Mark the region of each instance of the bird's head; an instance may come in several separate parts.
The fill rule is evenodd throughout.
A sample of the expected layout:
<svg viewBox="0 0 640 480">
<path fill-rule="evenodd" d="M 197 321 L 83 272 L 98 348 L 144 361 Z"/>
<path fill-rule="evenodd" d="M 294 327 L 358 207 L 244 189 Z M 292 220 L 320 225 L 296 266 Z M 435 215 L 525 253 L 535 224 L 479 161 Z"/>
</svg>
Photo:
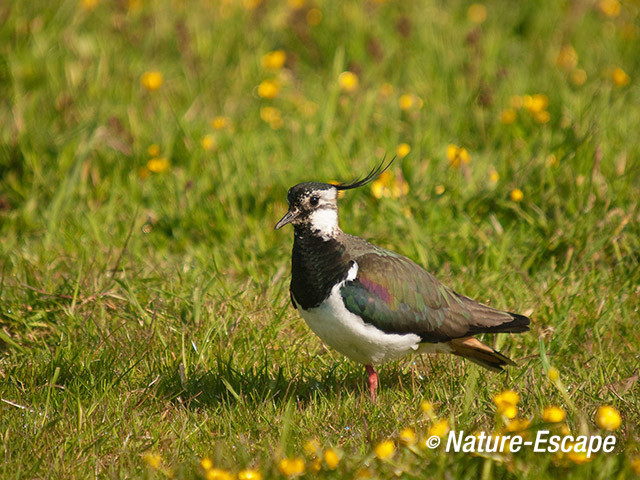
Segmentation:
<svg viewBox="0 0 640 480">
<path fill-rule="evenodd" d="M 360 187 L 373 181 L 390 166 L 394 159 L 385 164 L 384 160 L 364 178 L 348 184 L 333 184 L 313 182 L 300 183 L 290 188 L 287 195 L 289 210 L 281 220 L 274 226 L 276 230 L 289 223 L 297 227 L 307 227 L 322 234 L 331 236 L 338 228 L 337 200 L 338 191 L 351 189 Z"/>
</svg>

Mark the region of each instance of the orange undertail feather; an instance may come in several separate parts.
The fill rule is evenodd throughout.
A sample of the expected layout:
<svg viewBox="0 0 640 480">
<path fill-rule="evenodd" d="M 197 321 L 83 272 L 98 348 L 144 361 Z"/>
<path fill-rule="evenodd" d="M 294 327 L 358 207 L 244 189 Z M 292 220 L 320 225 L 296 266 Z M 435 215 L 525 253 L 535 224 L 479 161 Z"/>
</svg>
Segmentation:
<svg viewBox="0 0 640 480">
<path fill-rule="evenodd" d="M 451 353 L 467 359 L 477 364 L 493 371 L 500 372 L 504 371 L 504 365 L 516 365 L 515 362 L 492 348 L 484 344 L 474 337 L 466 337 L 450 340 L 449 344 L 452 349 Z"/>
</svg>

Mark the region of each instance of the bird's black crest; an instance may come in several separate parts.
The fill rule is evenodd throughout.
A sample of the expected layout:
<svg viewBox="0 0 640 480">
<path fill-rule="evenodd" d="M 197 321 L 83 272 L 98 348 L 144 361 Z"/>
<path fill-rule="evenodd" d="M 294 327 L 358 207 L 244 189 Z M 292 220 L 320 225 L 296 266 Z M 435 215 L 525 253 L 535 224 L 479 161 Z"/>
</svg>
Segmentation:
<svg viewBox="0 0 640 480">
<path fill-rule="evenodd" d="M 334 186 L 338 190 L 345 190 L 357 188 L 365 185 L 375 180 L 379 176 L 386 170 L 387 170 L 394 161 L 396 157 L 394 156 L 385 166 L 386 155 L 380 163 L 380 164 L 373 168 L 369 174 L 365 177 L 361 179 L 348 184 L 339 184 Z"/>
</svg>

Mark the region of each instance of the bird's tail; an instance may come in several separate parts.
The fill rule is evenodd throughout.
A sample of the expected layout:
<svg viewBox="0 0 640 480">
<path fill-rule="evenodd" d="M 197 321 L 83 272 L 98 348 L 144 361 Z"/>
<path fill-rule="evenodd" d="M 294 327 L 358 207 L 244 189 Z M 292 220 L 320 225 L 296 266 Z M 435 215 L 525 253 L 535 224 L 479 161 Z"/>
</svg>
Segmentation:
<svg viewBox="0 0 640 480">
<path fill-rule="evenodd" d="M 474 337 L 465 337 L 456 339 L 450 341 L 449 344 L 452 350 L 451 353 L 462 357 L 493 371 L 500 372 L 504 371 L 504 366 L 509 365 L 516 365 L 513 361 L 492 348 L 484 344 Z"/>
</svg>

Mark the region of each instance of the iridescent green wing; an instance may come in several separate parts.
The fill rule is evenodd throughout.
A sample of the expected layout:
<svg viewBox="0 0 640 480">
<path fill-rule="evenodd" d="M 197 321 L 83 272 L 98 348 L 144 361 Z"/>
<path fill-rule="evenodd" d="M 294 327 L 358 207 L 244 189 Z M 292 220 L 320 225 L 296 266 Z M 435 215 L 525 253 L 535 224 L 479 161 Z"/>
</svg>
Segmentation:
<svg viewBox="0 0 640 480">
<path fill-rule="evenodd" d="M 426 342 L 439 342 L 483 332 L 522 331 L 529 329 L 524 325 L 524 317 L 500 311 L 478 303 L 447 288 L 432 275 L 409 259 L 368 244 L 371 247 L 361 254 L 351 256 L 358 265 L 358 272 L 356 278 L 345 283 L 341 290 L 341 294 L 347 309 L 353 313 L 362 317 L 364 321 L 387 333 L 416 333 Z"/>
</svg>

